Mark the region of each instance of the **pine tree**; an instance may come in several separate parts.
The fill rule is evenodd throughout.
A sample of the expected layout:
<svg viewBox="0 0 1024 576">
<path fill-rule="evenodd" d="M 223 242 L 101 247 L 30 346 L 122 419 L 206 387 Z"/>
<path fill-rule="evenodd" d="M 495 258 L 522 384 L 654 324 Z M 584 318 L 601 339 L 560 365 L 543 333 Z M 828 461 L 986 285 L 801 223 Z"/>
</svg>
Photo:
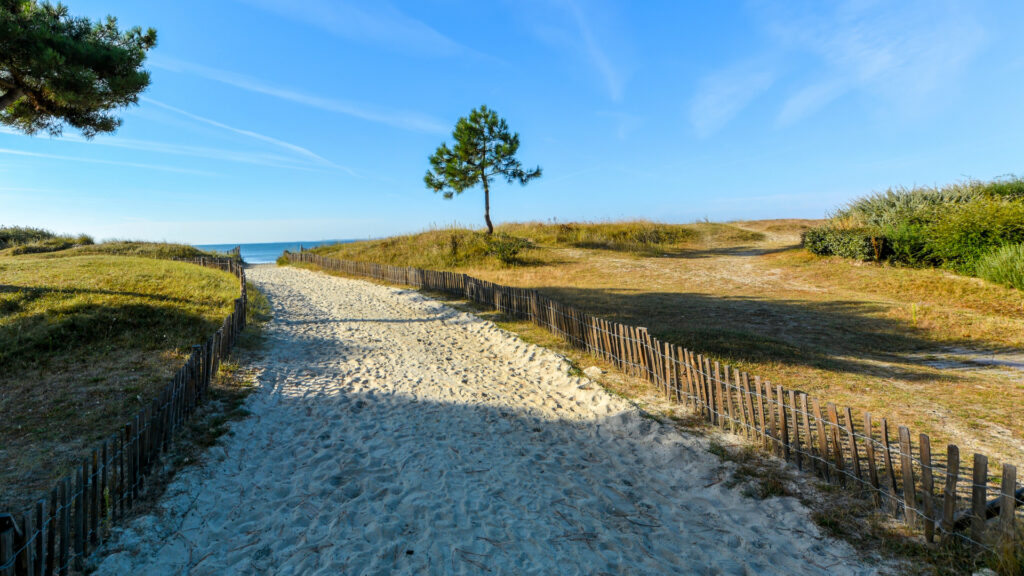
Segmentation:
<svg viewBox="0 0 1024 576">
<path fill-rule="evenodd" d="M 111 111 L 137 103 L 138 96 L 150 83 L 150 75 L 142 67 L 147 51 L 156 45 L 156 32 L 135 27 L 123 32 L 118 29 L 116 19 L 109 16 L 104 21 L 94 22 L 89 19 L 70 16 L 66 7 L 60 4 L 38 3 L 34 0 L 0 0 L 0 123 L 27 134 L 45 131 L 53 135 L 61 134 L 64 123 L 77 128 L 89 139 L 96 134 L 115 131 L 122 122 Z"/>
<path fill-rule="evenodd" d="M 510 133 L 506 121 L 484 105 L 458 120 L 453 133 L 454 147 L 450 149 L 446 143 L 441 144 L 430 158 L 431 169 L 427 171 L 424 180 L 428 188 L 443 193 L 444 198 L 449 199 L 478 184 L 483 186 L 485 205 L 485 219 L 489 234 L 494 233 L 489 211 L 489 195 L 491 178 L 502 177 L 509 183 L 518 182 L 523 185 L 541 175 L 541 167 L 525 172 L 515 155 L 519 147 L 519 133 Z"/>
</svg>

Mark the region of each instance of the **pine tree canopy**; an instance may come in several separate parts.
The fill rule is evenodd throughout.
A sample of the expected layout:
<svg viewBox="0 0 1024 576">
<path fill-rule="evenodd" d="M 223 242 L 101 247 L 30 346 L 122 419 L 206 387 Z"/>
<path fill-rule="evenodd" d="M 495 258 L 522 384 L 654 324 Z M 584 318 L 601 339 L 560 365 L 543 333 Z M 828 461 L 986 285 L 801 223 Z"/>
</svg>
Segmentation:
<svg viewBox="0 0 1024 576">
<path fill-rule="evenodd" d="M 457 121 L 453 134 L 454 146 L 450 149 L 446 143 L 441 144 L 429 160 L 431 165 L 424 178 L 427 187 L 449 199 L 478 184 L 483 185 L 485 200 L 485 220 L 490 234 L 494 231 L 489 214 L 489 185 L 492 178 L 497 177 L 503 178 L 509 183 L 518 182 L 523 185 L 541 175 L 541 167 L 526 171 L 515 157 L 520 144 L 518 133 L 510 133 L 506 121 L 495 112 L 484 105 Z"/>
<path fill-rule="evenodd" d="M 137 103 L 138 96 L 150 83 L 150 75 L 142 67 L 147 51 L 156 45 L 156 32 L 152 28 L 144 32 L 137 27 L 121 32 L 114 17 L 108 17 L 103 21 L 94 22 L 89 19 L 71 16 L 65 6 L 32 0 L 0 0 L 0 122 L 28 135 L 43 131 L 59 136 L 65 123 L 79 130 L 88 138 L 97 134 L 116 131 L 122 121 L 111 112 Z"/>
</svg>

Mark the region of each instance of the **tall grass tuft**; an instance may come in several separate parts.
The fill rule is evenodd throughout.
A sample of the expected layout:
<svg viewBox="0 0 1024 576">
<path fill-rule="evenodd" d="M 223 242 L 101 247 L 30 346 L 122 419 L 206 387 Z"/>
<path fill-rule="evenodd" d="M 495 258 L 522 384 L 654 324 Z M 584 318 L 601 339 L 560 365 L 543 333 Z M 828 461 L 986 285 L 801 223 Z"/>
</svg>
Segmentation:
<svg viewBox="0 0 1024 576">
<path fill-rule="evenodd" d="M 980 259 L 976 266 L 976 272 L 978 276 L 992 282 L 1024 290 L 1024 243 L 1012 245 L 1007 245 L 993 251 Z"/>
<path fill-rule="evenodd" d="M 58 235 L 44 229 L 28 227 L 10 226 L 12 227 L 0 227 L 0 250 L 7 254 L 12 255 L 54 252 L 68 249 L 72 247 L 90 245 L 94 243 L 93 238 L 85 234 L 73 235 Z"/>
</svg>

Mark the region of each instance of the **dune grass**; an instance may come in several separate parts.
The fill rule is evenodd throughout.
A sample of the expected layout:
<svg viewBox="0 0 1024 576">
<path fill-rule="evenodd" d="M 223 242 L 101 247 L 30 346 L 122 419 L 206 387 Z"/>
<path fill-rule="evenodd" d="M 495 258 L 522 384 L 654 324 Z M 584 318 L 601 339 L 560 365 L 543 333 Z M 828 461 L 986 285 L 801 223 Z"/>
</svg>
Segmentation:
<svg viewBox="0 0 1024 576">
<path fill-rule="evenodd" d="M 486 257 L 453 265 L 422 256 L 443 249 L 445 231 L 317 249 L 320 253 L 341 258 L 454 270 L 506 285 L 534 288 L 551 297 L 612 320 L 648 327 L 658 338 L 690 348 L 793 389 L 895 421 L 931 436 L 933 445 L 956 442 L 964 453 L 983 452 L 997 462 L 1024 463 L 1024 374 L 1024 308 L 1024 293 L 939 269 L 916 269 L 816 256 L 800 249 L 800 234 L 821 222 L 787 220 L 683 225 L 671 244 L 661 243 L 662 236 L 640 234 L 650 223 L 635 227 L 636 233 L 658 249 L 635 249 L 616 243 L 621 236 L 606 234 L 596 243 L 586 224 L 525 224 L 500 226 L 497 230 L 532 240 L 526 265 L 503 266 Z M 600 224 L 607 230 L 632 227 L 633 223 Z M 574 230 L 558 236 L 561 225 Z M 386 259 L 380 247 L 389 246 Z"/>
<path fill-rule="evenodd" d="M 488 237 L 484 232 L 455 227 L 433 229 L 416 234 L 359 242 L 320 246 L 312 249 L 314 253 L 338 258 L 441 270 L 451 270 L 467 267 L 497 269 L 519 266 L 542 266 L 556 264 L 559 257 L 548 249 L 553 247 L 586 249 L 645 256 L 684 252 L 689 249 L 724 245 L 736 245 L 763 239 L 764 233 L 725 224 L 705 222 L 690 224 L 664 224 L 646 221 L 621 222 L 547 223 L 535 222 L 503 224 L 496 227 L 494 237 Z M 516 251 L 510 258 L 502 251 L 510 247 Z"/>
<path fill-rule="evenodd" d="M 23 503 L 49 488 L 52 482 L 66 473 L 98 441 L 117 430 L 128 417 L 150 402 L 178 368 L 193 344 L 205 341 L 221 324 L 238 296 L 237 280 L 230 274 L 189 264 L 153 258 L 78 253 L 74 250 L 53 254 L 0 257 L 0 463 L 0 511 Z"/>
<path fill-rule="evenodd" d="M 18 226 L 0 227 L 0 255 L 14 255 L 51 252 L 63 250 L 77 246 L 91 245 L 95 241 L 89 236 L 84 234 L 74 235 L 58 235 L 44 229 Z"/>
</svg>

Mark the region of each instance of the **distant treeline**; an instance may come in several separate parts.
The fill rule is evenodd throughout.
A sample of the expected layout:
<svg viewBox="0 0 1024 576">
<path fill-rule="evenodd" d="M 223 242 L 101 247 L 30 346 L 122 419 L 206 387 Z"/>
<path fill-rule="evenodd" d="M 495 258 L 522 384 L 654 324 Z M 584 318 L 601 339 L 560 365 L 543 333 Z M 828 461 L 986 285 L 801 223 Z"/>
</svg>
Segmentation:
<svg viewBox="0 0 1024 576">
<path fill-rule="evenodd" d="M 942 267 L 1024 290 L 1024 179 L 1015 176 L 986 182 L 971 180 L 937 188 L 923 187 L 891 189 L 855 200 L 832 215 L 826 223 L 803 234 L 805 248 L 818 255 L 834 255 L 868 261 L 885 261 L 914 266 Z"/>
</svg>

